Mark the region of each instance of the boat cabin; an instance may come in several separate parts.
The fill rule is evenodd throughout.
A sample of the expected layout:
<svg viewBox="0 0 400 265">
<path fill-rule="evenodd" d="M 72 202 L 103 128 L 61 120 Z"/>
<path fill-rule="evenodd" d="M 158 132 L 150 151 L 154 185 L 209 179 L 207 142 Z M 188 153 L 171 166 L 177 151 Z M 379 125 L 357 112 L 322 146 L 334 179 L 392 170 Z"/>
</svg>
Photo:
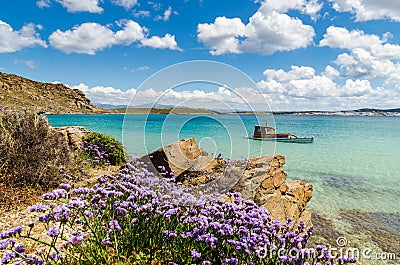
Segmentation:
<svg viewBox="0 0 400 265">
<path fill-rule="evenodd" d="M 256 125 L 254 129 L 253 138 L 294 138 L 297 136 L 290 134 L 277 134 L 275 128 L 271 127 L 268 126 L 268 122 L 267 121 L 265 126 Z"/>
<path fill-rule="evenodd" d="M 267 138 L 271 137 L 272 138 L 276 133 L 275 128 L 264 126 L 262 126 L 256 125 L 254 129 L 254 133 L 253 137 L 256 138 Z"/>
</svg>

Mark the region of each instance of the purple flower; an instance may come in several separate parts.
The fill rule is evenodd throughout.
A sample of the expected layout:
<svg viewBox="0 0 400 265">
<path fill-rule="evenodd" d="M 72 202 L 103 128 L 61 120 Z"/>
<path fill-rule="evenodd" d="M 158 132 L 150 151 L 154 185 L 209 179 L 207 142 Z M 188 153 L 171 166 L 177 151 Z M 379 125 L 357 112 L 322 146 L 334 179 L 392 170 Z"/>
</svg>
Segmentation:
<svg viewBox="0 0 400 265">
<path fill-rule="evenodd" d="M 191 252 L 191 256 L 196 259 L 200 258 L 201 257 L 201 253 L 199 252 L 195 249 L 194 248 Z"/>
<path fill-rule="evenodd" d="M 62 257 L 62 255 L 61 254 L 53 253 L 49 255 L 49 259 L 55 261 L 57 261 L 61 259 Z"/>
<path fill-rule="evenodd" d="M 238 259 L 236 258 L 231 258 L 229 259 L 227 258 L 224 260 L 226 264 L 238 264 Z"/>
<path fill-rule="evenodd" d="M 12 259 L 16 258 L 16 253 L 12 252 L 6 252 L 8 253 L 4 253 L 1 260 L 1 264 L 8 264 Z"/>
<path fill-rule="evenodd" d="M 8 246 L 8 240 L 2 240 L 4 241 L 0 241 L 0 250 L 3 250 L 7 248 Z"/>
<path fill-rule="evenodd" d="M 16 227 L 15 227 L 0 234 L 0 239 L 2 239 L 9 238 L 21 233 L 22 231 L 22 226 L 18 226 Z"/>
<path fill-rule="evenodd" d="M 74 232 L 72 237 L 68 240 L 69 243 L 73 245 L 76 245 L 82 242 L 84 238 L 84 233 L 80 233 Z"/>
<path fill-rule="evenodd" d="M 113 220 L 109 222 L 109 226 L 111 230 L 121 230 L 121 228 L 117 220 Z"/>
<path fill-rule="evenodd" d="M 110 238 L 104 238 L 106 239 L 102 239 L 101 244 L 106 245 L 112 245 L 112 241 L 111 243 Z"/>
<path fill-rule="evenodd" d="M 60 198 L 64 198 L 67 197 L 67 191 L 63 189 L 56 189 L 52 191 L 41 196 L 45 200 L 56 200 Z"/>
<path fill-rule="evenodd" d="M 38 217 L 39 221 L 45 223 L 49 221 L 51 217 L 51 215 L 49 214 L 45 214 L 47 215 L 43 215 Z"/>
<path fill-rule="evenodd" d="M 45 212 L 47 208 L 47 206 L 43 204 L 38 204 L 36 205 L 35 205 L 28 207 L 29 211 L 34 212 Z"/>
<path fill-rule="evenodd" d="M 23 253 L 25 250 L 25 246 L 21 245 L 19 245 L 15 247 L 15 251 L 19 253 Z"/>
<path fill-rule="evenodd" d="M 46 234 L 51 237 L 55 237 L 59 235 L 60 231 L 58 228 L 54 227 L 53 227 L 51 228 L 50 228 Z"/>
<path fill-rule="evenodd" d="M 60 188 L 65 190 L 68 191 L 72 188 L 72 186 L 66 183 L 61 183 L 59 186 Z"/>
</svg>

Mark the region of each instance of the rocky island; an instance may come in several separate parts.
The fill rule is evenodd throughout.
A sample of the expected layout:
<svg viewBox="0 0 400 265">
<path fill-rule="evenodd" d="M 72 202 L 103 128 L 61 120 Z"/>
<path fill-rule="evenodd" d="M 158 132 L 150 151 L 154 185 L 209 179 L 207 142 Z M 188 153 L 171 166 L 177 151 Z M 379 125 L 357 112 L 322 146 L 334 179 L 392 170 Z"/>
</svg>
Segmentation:
<svg viewBox="0 0 400 265">
<path fill-rule="evenodd" d="M 61 83 L 44 83 L 35 81 L 13 74 L 9 74 L 0 72 L 0 105 L 6 108 L 17 111 L 28 111 L 36 113 L 57 114 L 94 113 L 110 113 L 111 111 L 92 105 L 89 99 L 85 96 L 83 92 L 77 89 L 72 89 Z"/>
</svg>

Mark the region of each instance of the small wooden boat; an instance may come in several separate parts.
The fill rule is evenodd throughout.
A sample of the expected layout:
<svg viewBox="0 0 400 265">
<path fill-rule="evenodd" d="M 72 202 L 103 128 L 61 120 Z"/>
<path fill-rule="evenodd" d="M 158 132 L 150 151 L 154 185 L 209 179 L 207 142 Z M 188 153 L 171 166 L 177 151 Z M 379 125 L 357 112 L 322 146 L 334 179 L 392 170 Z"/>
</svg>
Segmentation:
<svg viewBox="0 0 400 265">
<path fill-rule="evenodd" d="M 288 133 L 290 134 L 277 134 L 275 128 L 271 127 L 269 127 L 267 121 L 265 126 L 255 125 L 253 136 L 248 136 L 247 138 L 256 140 L 271 141 L 285 142 L 294 143 L 312 143 L 314 140 L 314 136 L 306 137 L 298 137 L 295 135 Z"/>
</svg>

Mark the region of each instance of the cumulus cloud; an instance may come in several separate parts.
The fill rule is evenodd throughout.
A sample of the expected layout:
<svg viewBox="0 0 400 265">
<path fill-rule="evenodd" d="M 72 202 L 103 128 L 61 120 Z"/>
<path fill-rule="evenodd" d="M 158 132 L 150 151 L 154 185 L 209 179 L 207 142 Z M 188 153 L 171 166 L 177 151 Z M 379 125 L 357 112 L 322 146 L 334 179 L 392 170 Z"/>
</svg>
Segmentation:
<svg viewBox="0 0 400 265">
<path fill-rule="evenodd" d="M 41 26 L 30 23 L 25 25 L 19 30 L 14 30 L 10 25 L 5 22 L 0 20 L 0 53 L 10 53 L 18 51 L 28 47 L 34 47 L 36 46 L 47 47 L 46 42 L 42 40 L 36 30 L 41 28 Z"/>
<path fill-rule="evenodd" d="M 78 85 L 70 86 L 73 89 L 79 89 L 90 99 L 92 103 L 97 104 L 123 105 L 127 105 L 131 97 L 136 93 L 136 89 L 130 89 L 126 91 L 121 90 L 110 86 L 105 87 L 101 86 L 90 87 L 82 83 Z"/>
<path fill-rule="evenodd" d="M 126 9 L 130 9 L 134 6 L 138 4 L 137 0 L 111 0 L 112 3 L 116 5 L 124 7 Z"/>
<path fill-rule="evenodd" d="M 400 21 L 400 1 L 392 0 L 383 0 L 379 1 L 373 0 L 330 0 L 334 9 L 340 12 L 349 12 L 355 14 L 355 21 L 367 21 L 374 20 L 387 19 L 395 21 Z"/>
<path fill-rule="evenodd" d="M 128 105 L 132 107 L 136 106 L 157 104 L 166 105 L 182 106 L 198 108 L 224 109 L 235 108 L 245 108 L 247 103 L 259 105 L 265 108 L 266 104 L 266 100 L 258 89 L 240 87 L 232 90 L 224 86 L 217 87 L 212 91 L 205 91 L 200 88 L 196 89 L 177 91 L 171 89 L 161 90 L 157 90 L 150 88 L 138 90 L 132 89 L 125 91 L 112 87 L 96 86 L 92 88 L 82 83 L 78 85 L 71 86 L 71 88 L 80 90 L 95 104 Z"/>
<path fill-rule="evenodd" d="M 306 25 L 298 18 L 291 17 L 284 12 L 294 9 L 313 16 L 320 10 L 321 6 L 317 1 L 294 0 L 286 1 L 279 1 L 275 0 L 262 2 L 258 11 L 249 18 L 249 23 L 244 24 L 240 18 L 235 18 L 217 17 L 213 23 L 197 24 L 198 40 L 203 43 L 209 48 L 212 55 L 218 55 L 226 53 L 254 53 L 266 55 L 272 54 L 277 51 L 288 51 L 306 47 L 312 42 L 315 32 L 312 26 Z"/>
<path fill-rule="evenodd" d="M 245 26 L 239 18 L 234 18 L 232 19 L 224 17 L 217 17 L 214 23 L 207 24 L 207 23 L 198 25 L 198 39 L 211 49 L 210 53 L 214 55 L 218 55 L 226 53 L 241 53 L 240 45 L 239 41 L 239 37 L 244 37 Z"/>
<path fill-rule="evenodd" d="M 99 2 L 101 2 L 101 0 L 54 0 L 59 3 L 63 6 L 63 7 L 67 9 L 68 12 L 83 12 L 98 13 L 102 13 L 104 9 L 99 6 Z"/>
<path fill-rule="evenodd" d="M 318 0 L 288 0 L 284 1 L 274 0 L 269 0 L 267 1 L 263 1 L 260 10 L 264 13 L 268 13 L 272 11 L 277 11 L 280 13 L 285 13 L 291 10 L 297 10 L 304 14 L 308 15 L 315 19 L 317 16 L 323 5 L 323 4 L 318 2 Z"/>
<path fill-rule="evenodd" d="M 176 11 L 172 10 L 172 7 L 170 6 L 164 11 L 163 16 L 159 15 L 155 17 L 155 20 L 159 20 L 168 21 L 170 17 L 172 14 L 177 15 L 178 15 L 180 14 Z"/>
<path fill-rule="evenodd" d="M 336 109 L 340 110 L 349 109 L 354 109 L 364 107 L 387 107 L 387 103 L 394 106 L 400 104 L 400 98 L 393 98 L 393 94 L 400 95 L 400 91 L 394 93 L 392 89 L 382 86 L 372 87 L 371 82 L 365 79 L 341 79 L 337 70 L 328 65 L 321 74 L 316 74 L 315 69 L 307 66 L 292 66 L 290 71 L 270 69 L 264 71 L 265 79 L 258 82 L 258 85 L 270 101 L 273 109 L 278 110 L 323 110 Z"/>
<path fill-rule="evenodd" d="M 178 46 L 174 35 L 168 34 L 167 33 L 164 37 L 154 36 L 150 38 L 145 39 L 147 38 L 141 40 L 141 45 L 157 49 L 164 49 L 177 50 L 182 51 L 182 49 Z"/>
<path fill-rule="evenodd" d="M 50 43 L 53 48 L 60 50 L 68 54 L 73 53 L 82 53 L 92 55 L 99 51 L 114 45 L 130 45 L 135 42 L 140 43 L 145 46 L 161 49 L 165 49 L 180 50 L 180 49 L 175 40 L 175 35 L 167 34 L 163 37 L 153 36 L 147 39 L 148 31 L 145 27 L 140 26 L 137 22 L 130 20 L 124 20 L 117 22 L 117 25 L 123 29 L 115 32 L 107 26 L 104 26 L 97 23 L 84 23 L 74 27 L 70 30 L 62 31 L 59 29 L 52 33 L 49 38 Z"/>
<path fill-rule="evenodd" d="M 330 26 L 318 45 L 333 48 L 345 49 L 349 51 L 338 55 L 335 63 L 339 65 L 345 76 L 356 77 L 366 77 L 370 78 L 389 77 L 393 75 L 398 75 L 399 70 L 400 50 L 400 45 L 387 43 L 390 33 L 385 33 L 382 37 L 372 34 L 367 34 L 360 30 L 354 30 L 350 31 L 345 28 Z"/>
</svg>

